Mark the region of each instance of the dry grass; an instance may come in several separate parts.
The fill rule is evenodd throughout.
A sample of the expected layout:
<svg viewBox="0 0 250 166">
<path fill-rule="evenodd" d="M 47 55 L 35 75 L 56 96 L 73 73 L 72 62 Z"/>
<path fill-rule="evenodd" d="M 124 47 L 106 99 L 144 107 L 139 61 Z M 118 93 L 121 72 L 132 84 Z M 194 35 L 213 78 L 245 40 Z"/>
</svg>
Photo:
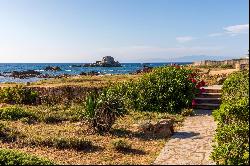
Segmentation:
<svg viewBox="0 0 250 166">
<path fill-rule="evenodd" d="M 228 76 L 229 75 L 234 72 L 239 71 L 238 69 L 227 69 L 216 67 L 206 68 L 195 66 L 189 66 L 188 68 L 194 69 L 199 71 L 200 78 L 198 79 L 203 80 L 206 82 L 206 85 L 221 85 L 223 84 L 223 80 L 225 80 Z"/>
<path fill-rule="evenodd" d="M 140 77 L 140 75 L 103 75 L 98 76 L 78 76 L 66 78 L 54 79 L 47 80 L 43 80 L 36 82 L 32 83 L 31 86 L 55 86 L 70 85 L 74 85 L 88 87 L 102 87 L 108 84 L 108 83 L 119 82 L 127 81 L 131 79 L 136 79 Z"/>
<path fill-rule="evenodd" d="M 0 143 L 0 147 L 12 148 L 36 155 L 45 157 L 59 164 L 151 164 L 158 155 L 166 142 L 166 138 L 159 138 L 153 135 L 145 135 L 137 130 L 137 124 L 147 120 L 156 121 L 165 118 L 175 118 L 178 122 L 183 120 L 181 116 L 171 115 L 164 113 L 144 113 L 131 111 L 130 114 L 118 120 L 110 133 L 103 135 L 89 133 L 88 126 L 83 122 L 74 122 L 65 121 L 61 123 L 52 124 L 38 123 L 30 125 L 23 123 L 20 121 L 1 121 L 7 125 L 7 126 L 17 130 L 25 136 L 16 142 L 12 143 Z M 45 139 L 48 137 L 61 137 L 80 138 L 84 138 L 91 141 L 96 148 L 89 151 L 61 150 L 49 147 L 23 146 L 22 141 L 26 139 Z M 132 150 L 125 152 L 118 152 L 112 148 L 112 141 L 118 138 L 123 138 L 130 144 L 132 144 Z"/>
</svg>

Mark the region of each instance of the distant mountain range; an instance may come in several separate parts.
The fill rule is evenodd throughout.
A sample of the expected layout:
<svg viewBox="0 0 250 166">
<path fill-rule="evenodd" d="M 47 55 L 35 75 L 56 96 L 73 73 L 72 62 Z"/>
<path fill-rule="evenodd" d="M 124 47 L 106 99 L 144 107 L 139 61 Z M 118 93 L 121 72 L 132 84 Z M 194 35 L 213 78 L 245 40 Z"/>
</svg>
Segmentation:
<svg viewBox="0 0 250 166">
<path fill-rule="evenodd" d="M 171 58 L 170 61 L 173 62 L 192 62 L 206 60 L 225 60 L 234 59 L 241 58 L 243 57 L 235 56 L 217 56 L 201 55 L 188 55 L 190 56 L 186 56 L 175 58 Z"/>
</svg>

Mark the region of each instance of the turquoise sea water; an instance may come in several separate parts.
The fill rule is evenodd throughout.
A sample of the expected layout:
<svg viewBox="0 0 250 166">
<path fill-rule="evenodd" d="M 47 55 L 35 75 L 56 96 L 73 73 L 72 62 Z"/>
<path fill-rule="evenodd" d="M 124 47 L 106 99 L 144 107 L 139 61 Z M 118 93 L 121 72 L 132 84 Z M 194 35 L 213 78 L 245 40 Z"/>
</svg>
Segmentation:
<svg viewBox="0 0 250 166">
<path fill-rule="evenodd" d="M 77 75 L 82 72 L 88 72 L 95 71 L 100 73 L 101 74 L 127 74 L 132 73 L 138 70 L 143 68 L 144 63 L 122 63 L 122 67 L 71 67 L 74 65 L 82 65 L 82 63 L 30 63 L 0 63 L 0 78 L 0 82 L 31 82 L 36 81 L 42 79 L 40 78 L 16 79 L 15 79 L 11 77 L 5 77 L 1 76 L 1 73 L 2 74 L 14 71 L 20 71 L 33 70 L 41 72 L 43 74 L 55 75 L 68 74 L 73 75 Z M 47 67 L 48 66 L 58 66 L 63 70 L 61 71 L 44 71 L 45 67 Z M 147 66 L 155 67 L 168 65 L 172 64 L 167 62 L 165 63 L 146 63 Z M 191 64 L 190 62 L 182 62 L 180 63 L 176 62 L 176 64 L 182 65 Z"/>
</svg>

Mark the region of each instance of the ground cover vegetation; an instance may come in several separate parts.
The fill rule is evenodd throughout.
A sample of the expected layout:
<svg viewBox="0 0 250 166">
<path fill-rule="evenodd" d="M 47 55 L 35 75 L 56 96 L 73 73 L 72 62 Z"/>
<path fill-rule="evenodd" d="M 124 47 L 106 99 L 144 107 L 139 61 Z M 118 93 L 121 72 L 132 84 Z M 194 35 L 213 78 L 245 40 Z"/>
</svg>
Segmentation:
<svg viewBox="0 0 250 166">
<path fill-rule="evenodd" d="M 0 107 L 0 120 L 2 125 L 0 134 L 1 148 L 8 148 L 10 147 L 48 158 L 56 163 L 64 164 L 150 164 L 156 158 L 167 139 L 156 135 L 146 134 L 138 129 L 138 125 L 146 121 L 158 121 L 162 119 L 173 119 L 176 130 L 183 119 L 183 115 L 191 115 L 193 99 L 195 95 L 201 92 L 201 87 L 205 85 L 204 81 L 199 81 L 198 75 L 192 70 L 177 66 L 155 68 L 151 73 L 143 74 L 137 79 L 118 81 L 117 83 L 111 82 L 106 82 L 104 86 L 98 91 L 86 92 L 85 98 L 79 103 L 69 102 L 65 104 L 48 103 L 44 104 L 33 103 L 33 96 L 39 97 L 39 93 L 30 89 L 25 95 L 19 95 L 26 91 L 25 88 L 19 86 L 1 90 L 1 103 L 6 103 Z M 12 95 L 11 90 L 19 97 L 9 97 Z"/>
<path fill-rule="evenodd" d="M 24 153 L 14 150 L 4 149 L 0 149 L 0 164 L 3 165 L 54 165 L 54 163 L 46 159 L 37 157 L 35 156 Z"/>
<path fill-rule="evenodd" d="M 211 156 L 214 161 L 218 164 L 227 165 L 249 165 L 249 71 L 242 71 L 231 74 L 225 81 L 223 85 L 222 92 L 222 103 L 219 109 L 214 112 L 213 115 L 218 123 L 215 138 L 216 144 L 213 151 Z"/>
</svg>

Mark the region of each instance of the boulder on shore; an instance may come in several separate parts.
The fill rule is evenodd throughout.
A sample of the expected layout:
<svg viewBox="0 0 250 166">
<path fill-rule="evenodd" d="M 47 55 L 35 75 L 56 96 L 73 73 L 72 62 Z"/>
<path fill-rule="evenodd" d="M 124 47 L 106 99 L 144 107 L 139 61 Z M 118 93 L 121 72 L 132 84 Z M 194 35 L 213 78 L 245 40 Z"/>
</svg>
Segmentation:
<svg viewBox="0 0 250 166">
<path fill-rule="evenodd" d="M 37 71 L 33 70 L 28 70 L 26 71 L 15 71 L 11 72 L 10 77 L 18 78 L 23 79 L 32 77 L 36 77 L 40 75 L 41 75 L 41 73 Z"/>
<path fill-rule="evenodd" d="M 57 66 L 48 66 L 43 70 L 48 71 L 61 71 L 61 68 Z"/>
</svg>

